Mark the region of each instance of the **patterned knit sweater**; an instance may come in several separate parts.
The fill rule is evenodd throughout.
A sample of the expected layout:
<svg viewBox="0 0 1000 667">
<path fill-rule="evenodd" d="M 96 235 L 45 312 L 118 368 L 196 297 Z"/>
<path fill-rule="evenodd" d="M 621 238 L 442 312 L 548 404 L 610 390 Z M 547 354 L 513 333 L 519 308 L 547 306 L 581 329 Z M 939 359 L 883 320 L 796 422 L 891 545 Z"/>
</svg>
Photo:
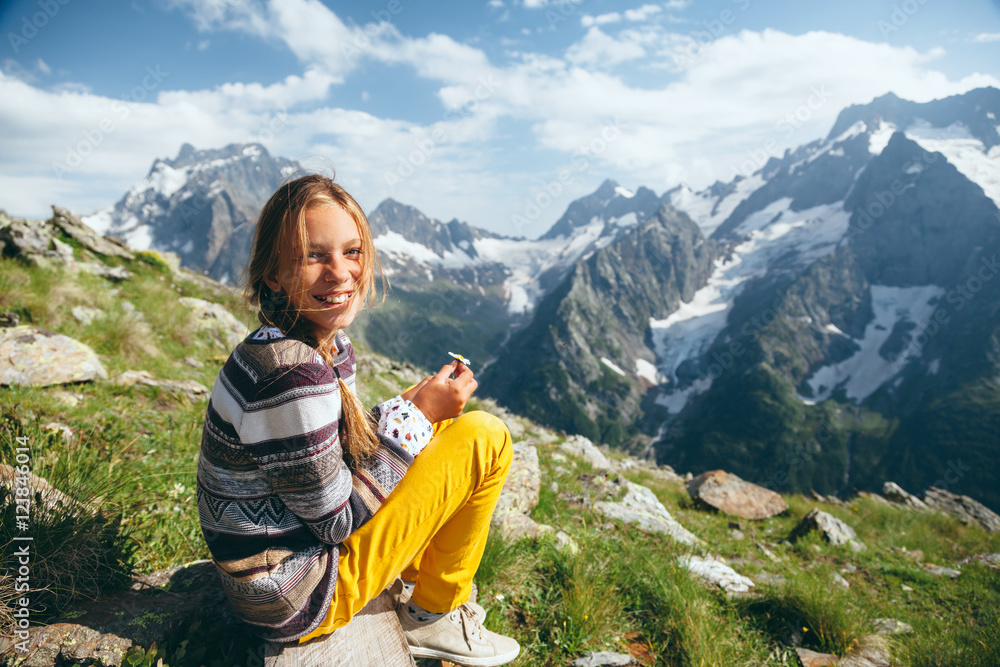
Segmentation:
<svg viewBox="0 0 1000 667">
<path fill-rule="evenodd" d="M 226 592 L 238 615 L 272 641 L 291 642 L 312 632 L 326 616 L 336 585 L 340 543 L 371 518 L 402 478 L 416 454 L 430 439 L 432 426 L 412 404 L 398 397 L 374 408 L 381 446 L 362 468 L 352 470 L 344 463 L 338 429 L 341 407 L 338 377 L 353 391 L 356 365 L 353 349 L 346 335 L 339 331 L 335 344 L 337 353 L 332 367 L 308 344 L 283 336 L 278 329 L 262 327 L 239 344 L 226 362 L 215 383 L 205 419 L 198 469 L 198 505 L 202 530 Z"/>
</svg>

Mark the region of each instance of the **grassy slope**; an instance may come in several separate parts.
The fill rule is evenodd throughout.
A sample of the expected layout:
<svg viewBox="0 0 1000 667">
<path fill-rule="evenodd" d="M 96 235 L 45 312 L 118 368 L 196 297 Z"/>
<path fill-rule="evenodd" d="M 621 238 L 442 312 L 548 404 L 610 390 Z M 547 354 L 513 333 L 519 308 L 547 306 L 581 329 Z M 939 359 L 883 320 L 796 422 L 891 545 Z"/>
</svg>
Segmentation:
<svg viewBox="0 0 1000 667">
<path fill-rule="evenodd" d="M 633 650 L 649 664 L 686 665 L 796 664 L 781 639 L 798 628 L 807 647 L 843 651 L 874 617 L 895 617 L 913 624 L 917 634 L 892 640 L 899 665 L 986 665 L 1000 662 L 1000 643 L 995 635 L 1000 607 L 1000 573 L 970 564 L 956 581 L 927 575 L 903 550 L 922 549 L 927 560 L 946 566 L 969 554 L 1000 551 L 1000 539 L 938 515 L 922 515 L 861 498 L 846 506 L 822 506 L 855 527 L 870 548 L 859 556 L 808 537 L 791 546 L 782 540 L 815 503 L 790 495 L 788 513 L 760 523 L 743 522 L 744 540 L 732 539 L 728 517 L 694 508 L 683 489 L 639 468 L 626 476 L 650 487 L 678 519 L 747 576 L 766 571 L 787 576 L 788 587 L 760 586 L 760 598 L 733 601 L 701 585 L 675 564 L 682 549 L 665 539 L 611 523 L 591 511 L 568 505 L 558 493 L 582 491 L 577 474 L 590 471 L 585 463 L 555 461 L 556 440 L 539 427 L 518 418 L 519 429 L 538 439 L 544 481 L 535 519 L 566 530 L 581 547 L 577 555 L 558 551 L 550 539 L 506 544 L 492 537 L 478 575 L 482 602 L 489 611 L 488 628 L 514 635 L 524 647 L 519 665 L 562 665 L 589 649 Z M 195 468 L 205 403 L 191 403 L 157 390 L 89 383 L 68 387 L 0 389 L 3 441 L 22 434 L 31 439 L 34 473 L 51 478 L 73 495 L 108 479 L 104 503 L 120 509 L 125 542 L 120 560 L 143 573 L 209 556 L 199 532 L 194 494 Z M 189 329 L 179 295 L 210 297 L 188 283 L 173 282 L 164 266 L 129 262 L 137 277 L 119 285 L 115 296 L 104 279 L 41 271 L 5 258 L 0 260 L 0 310 L 15 310 L 26 321 L 78 338 L 98 350 L 112 375 L 127 369 L 146 369 L 158 377 L 196 380 L 210 387 L 228 350 Z M 220 642 L 206 648 L 187 643 L 184 658 L 173 643 L 165 654 L 167 664 L 227 665 L 246 648 Z M 398 391 L 407 381 L 386 362 L 358 384 L 367 403 Z M 77 303 L 104 308 L 112 317 L 81 327 L 68 312 Z M 66 422 L 77 435 L 68 443 L 41 428 L 48 421 Z M 850 562 L 858 571 L 845 574 L 852 587 L 843 592 L 830 584 L 830 577 Z M 120 299 L 129 299 L 149 322 L 149 329 L 120 310 Z M 772 564 L 754 542 L 765 543 L 780 561 Z M 85 476 L 70 474 L 71 462 L 87 466 Z M 496 410 L 492 403 L 474 399 L 469 407 Z M 196 369 L 180 361 L 189 355 L 205 363 Z M 65 404 L 66 392 L 80 396 L 76 407 Z M 222 298 L 234 313 L 240 312 L 233 297 Z M 373 356 L 359 348 L 361 360 Z"/>
</svg>

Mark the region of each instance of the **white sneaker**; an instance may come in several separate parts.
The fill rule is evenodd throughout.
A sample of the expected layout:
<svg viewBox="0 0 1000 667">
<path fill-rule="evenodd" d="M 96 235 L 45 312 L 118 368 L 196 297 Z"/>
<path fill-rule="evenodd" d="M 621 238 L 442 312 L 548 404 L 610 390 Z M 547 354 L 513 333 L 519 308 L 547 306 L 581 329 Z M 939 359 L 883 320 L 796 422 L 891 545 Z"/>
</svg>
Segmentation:
<svg viewBox="0 0 1000 667">
<path fill-rule="evenodd" d="M 520 649 L 516 640 L 485 629 L 466 603 L 433 622 L 421 624 L 412 619 L 403 606 L 397 607 L 397 614 L 412 655 L 416 658 L 428 658 L 444 660 L 468 667 L 496 667 L 507 664 L 516 658 Z"/>
<path fill-rule="evenodd" d="M 410 594 L 405 587 L 401 578 L 398 576 L 389 589 L 389 594 L 395 605 L 401 606 L 407 603 L 410 598 Z M 480 623 L 484 623 L 487 615 L 486 610 L 476 602 L 478 589 L 475 583 L 473 583 L 469 601 L 462 604 L 471 609 Z"/>
</svg>

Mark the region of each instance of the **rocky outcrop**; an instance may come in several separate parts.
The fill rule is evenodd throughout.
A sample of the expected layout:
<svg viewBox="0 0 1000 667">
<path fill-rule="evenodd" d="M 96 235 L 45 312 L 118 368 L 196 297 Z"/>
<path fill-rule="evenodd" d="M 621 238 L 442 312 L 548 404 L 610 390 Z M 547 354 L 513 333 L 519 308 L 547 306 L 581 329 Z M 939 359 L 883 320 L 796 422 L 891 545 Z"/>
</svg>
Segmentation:
<svg viewBox="0 0 1000 667">
<path fill-rule="evenodd" d="M 191 309 L 190 322 L 195 331 L 207 334 L 217 341 L 219 345 L 227 351 L 232 349 L 249 334 L 248 327 L 225 308 L 219 304 L 192 297 L 182 297 L 178 301 Z"/>
<path fill-rule="evenodd" d="M 594 445 L 592 441 L 584 436 L 578 435 L 570 435 L 564 442 L 559 445 L 559 451 L 572 456 L 576 456 L 591 465 L 594 470 L 600 472 L 608 471 L 612 469 L 612 464 L 604 454 Z"/>
<path fill-rule="evenodd" d="M 26 653 L 18 653 L 19 664 L 40 667 L 65 664 L 86 664 L 98 667 L 121 667 L 129 647 L 149 647 L 154 641 L 162 646 L 165 641 L 193 636 L 243 638 L 249 649 L 262 643 L 248 634 L 244 624 L 235 616 L 223 592 L 216 567 L 209 561 L 199 561 L 135 579 L 131 589 L 108 594 L 75 610 L 72 620 L 30 628 Z"/>
<path fill-rule="evenodd" d="M 761 520 L 784 512 L 788 507 L 780 494 L 743 480 L 734 474 L 719 470 L 706 472 L 692 479 L 685 487 L 693 500 L 700 501 L 726 514 L 747 519 Z"/>
<path fill-rule="evenodd" d="M 752 580 L 736 572 L 723 560 L 716 556 L 702 557 L 695 555 L 680 557 L 679 563 L 697 577 L 710 584 L 717 586 L 730 595 L 746 593 L 756 586 Z"/>
<path fill-rule="evenodd" d="M 199 382 L 192 380 L 172 380 L 155 378 L 146 370 L 128 370 L 111 379 L 112 384 L 127 386 L 138 385 L 160 388 L 169 392 L 181 395 L 191 400 L 199 400 L 206 399 L 210 394 L 210 390 Z"/>
<path fill-rule="evenodd" d="M 600 495 L 616 496 L 624 494 L 620 501 L 609 501 L 601 500 L 594 503 L 593 508 L 608 518 L 622 521 L 636 526 L 643 531 L 663 534 L 683 544 L 691 546 L 703 546 L 703 541 L 689 531 L 675 519 L 650 489 L 620 477 L 617 481 L 603 480 L 600 484 Z"/>
<path fill-rule="evenodd" d="M 800 664 L 804 667 L 834 667 L 839 664 L 840 659 L 836 655 L 816 652 L 802 648 L 795 648 L 795 652 Z"/>
<path fill-rule="evenodd" d="M 883 486 L 882 493 L 883 497 L 892 502 L 904 505 L 914 509 L 926 510 L 929 507 L 921 499 L 908 493 L 893 481 L 886 481 Z"/>
<path fill-rule="evenodd" d="M 66 209 L 58 206 L 53 206 L 53 217 L 51 221 L 53 225 L 65 234 L 78 242 L 84 247 L 95 253 L 108 257 L 117 257 L 130 260 L 135 258 L 133 251 L 115 239 L 101 236 L 94 230 L 83 222 L 75 215 Z"/>
<path fill-rule="evenodd" d="M 883 637 L 878 635 L 866 635 L 861 637 L 839 663 L 837 667 L 892 667 L 889 646 Z"/>
<path fill-rule="evenodd" d="M 789 538 L 793 541 L 814 530 L 818 530 L 829 543 L 835 546 L 846 545 L 856 552 L 865 549 L 865 545 L 858 539 L 855 530 L 839 519 L 818 509 L 814 509 L 807 514 L 793 531 Z"/>
<path fill-rule="evenodd" d="M 941 511 L 954 517 L 966 525 L 977 526 L 990 533 L 1000 532 L 1000 516 L 985 506 L 968 496 L 960 495 L 935 487 L 931 487 L 924 493 L 924 502 L 930 507 Z"/>
<path fill-rule="evenodd" d="M 978 554 L 963 559 L 957 562 L 959 565 L 975 562 L 982 564 L 995 569 L 1000 569 L 1000 553 L 988 553 L 984 554 Z"/>
<path fill-rule="evenodd" d="M 872 622 L 876 635 L 886 635 L 909 634 L 914 632 L 913 627 L 905 622 L 890 618 L 875 618 Z"/>
<path fill-rule="evenodd" d="M 630 667 L 640 664 L 630 655 L 606 651 L 600 651 L 598 652 L 591 652 L 579 658 L 575 659 L 572 663 L 573 667 Z"/>
<path fill-rule="evenodd" d="M 29 325 L 0 329 L 0 385 L 21 385 L 42 386 L 99 380 L 108 378 L 108 373 L 92 349 L 79 341 L 43 328 Z"/>
<path fill-rule="evenodd" d="M 541 473 L 536 446 L 524 443 L 515 443 L 512 465 L 499 499 L 491 521 L 492 528 L 501 532 L 507 540 L 515 540 L 524 537 L 537 537 L 554 529 L 552 527 L 537 523 L 530 517 L 530 513 L 538 503 L 541 483 Z"/>
<path fill-rule="evenodd" d="M 29 488 L 34 508 L 41 508 L 47 512 L 66 512 L 75 513 L 84 512 L 91 513 L 92 511 L 83 504 L 54 487 L 46 480 L 29 472 L 27 476 Z M 0 464 L 0 486 L 11 490 L 17 485 L 16 478 L 19 476 L 24 477 L 14 468 L 5 464 Z"/>
</svg>

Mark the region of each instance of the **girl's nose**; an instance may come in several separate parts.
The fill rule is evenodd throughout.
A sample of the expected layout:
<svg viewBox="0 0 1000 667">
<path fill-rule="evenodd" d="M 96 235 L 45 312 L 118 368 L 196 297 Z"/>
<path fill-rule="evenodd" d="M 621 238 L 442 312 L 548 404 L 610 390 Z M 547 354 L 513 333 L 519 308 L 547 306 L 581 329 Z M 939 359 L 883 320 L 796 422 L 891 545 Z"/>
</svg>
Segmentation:
<svg viewBox="0 0 1000 667">
<path fill-rule="evenodd" d="M 345 258 L 334 255 L 331 261 L 328 265 L 329 273 L 334 282 L 341 283 L 348 281 L 351 277 L 350 264 Z"/>
</svg>

